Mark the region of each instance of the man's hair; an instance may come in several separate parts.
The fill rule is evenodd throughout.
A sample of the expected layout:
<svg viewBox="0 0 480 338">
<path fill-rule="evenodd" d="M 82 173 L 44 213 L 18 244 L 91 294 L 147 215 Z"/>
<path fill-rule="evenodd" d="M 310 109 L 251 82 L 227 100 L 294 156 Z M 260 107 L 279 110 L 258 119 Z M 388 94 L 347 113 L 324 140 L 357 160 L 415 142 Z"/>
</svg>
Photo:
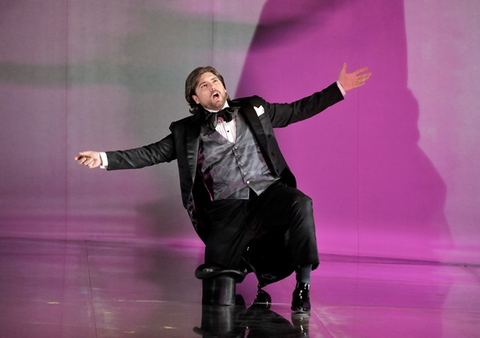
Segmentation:
<svg viewBox="0 0 480 338">
<path fill-rule="evenodd" d="M 185 83 L 185 98 L 188 103 L 190 107 L 189 111 L 193 114 L 196 114 L 204 108 L 201 105 L 196 103 L 192 97 L 195 94 L 195 90 L 197 86 L 199 77 L 205 73 L 210 72 L 216 76 L 222 83 L 226 90 L 225 82 L 223 77 L 214 67 L 208 66 L 201 66 L 203 67 L 198 67 L 191 72 L 188 76 Z"/>
</svg>

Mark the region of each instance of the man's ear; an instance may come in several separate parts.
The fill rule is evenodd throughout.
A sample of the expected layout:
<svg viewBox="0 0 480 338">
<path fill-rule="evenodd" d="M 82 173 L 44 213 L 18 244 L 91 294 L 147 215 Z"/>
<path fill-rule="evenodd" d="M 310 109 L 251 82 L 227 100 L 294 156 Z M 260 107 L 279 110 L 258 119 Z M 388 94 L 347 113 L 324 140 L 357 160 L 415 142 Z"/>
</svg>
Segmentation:
<svg viewBox="0 0 480 338">
<path fill-rule="evenodd" d="M 200 104 L 200 102 L 197 96 L 196 95 L 192 95 L 192 97 L 196 104 Z"/>
</svg>

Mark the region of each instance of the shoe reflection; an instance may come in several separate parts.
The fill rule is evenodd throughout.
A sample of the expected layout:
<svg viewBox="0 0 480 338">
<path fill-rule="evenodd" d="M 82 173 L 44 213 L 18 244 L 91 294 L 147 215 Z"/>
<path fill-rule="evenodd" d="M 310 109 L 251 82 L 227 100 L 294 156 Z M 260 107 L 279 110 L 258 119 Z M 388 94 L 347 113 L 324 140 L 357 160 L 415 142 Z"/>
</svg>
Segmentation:
<svg viewBox="0 0 480 338">
<path fill-rule="evenodd" d="M 291 318 L 291 322 L 270 309 L 270 305 L 253 304 L 247 309 L 242 296 L 236 295 L 236 306 L 202 305 L 202 318 L 201 327 L 194 327 L 194 332 L 205 337 L 217 337 L 221 338 L 246 337 L 252 338 L 259 337 L 285 337 L 289 338 L 304 337 L 309 337 L 309 321 L 310 317 L 309 313 L 292 313 Z"/>
</svg>

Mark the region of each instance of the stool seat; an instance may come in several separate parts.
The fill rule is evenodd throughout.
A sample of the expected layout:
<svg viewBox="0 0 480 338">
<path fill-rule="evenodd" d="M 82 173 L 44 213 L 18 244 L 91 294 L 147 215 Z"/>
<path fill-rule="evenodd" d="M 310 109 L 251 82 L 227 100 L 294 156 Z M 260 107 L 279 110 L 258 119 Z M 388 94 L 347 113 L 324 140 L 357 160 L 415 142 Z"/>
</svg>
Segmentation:
<svg viewBox="0 0 480 338">
<path fill-rule="evenodd" d="M 235 305 L 236 291 L 236 283 L 242 282 L 244 280 L 246 273 L 236 270 L 230 269 L 226 269 L 216 266 L 202 264 L 196 269 L 195 274 L 196 278 L 201 279 L 203 288 L 202 295 L 202 304 L 207 305 L 224 305 L 226 306 Z"/>
</svg>

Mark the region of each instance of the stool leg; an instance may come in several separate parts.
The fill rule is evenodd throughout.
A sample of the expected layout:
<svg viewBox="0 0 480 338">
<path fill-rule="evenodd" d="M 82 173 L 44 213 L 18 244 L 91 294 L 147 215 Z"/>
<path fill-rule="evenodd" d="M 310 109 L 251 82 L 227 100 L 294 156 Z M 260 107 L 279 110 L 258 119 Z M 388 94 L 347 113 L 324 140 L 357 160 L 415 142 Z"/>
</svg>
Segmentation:
<svg viewBox="0 0 480 338">
<path fill-rule="evenodd" d="M 235 305 L 236 287 L 236 283 L 234 278 L 225 276 L 216 276 L 212 278 L 207 278 L 203 280 L 203 285 L 202 304 L 207 305 Z"/>
</svg>

